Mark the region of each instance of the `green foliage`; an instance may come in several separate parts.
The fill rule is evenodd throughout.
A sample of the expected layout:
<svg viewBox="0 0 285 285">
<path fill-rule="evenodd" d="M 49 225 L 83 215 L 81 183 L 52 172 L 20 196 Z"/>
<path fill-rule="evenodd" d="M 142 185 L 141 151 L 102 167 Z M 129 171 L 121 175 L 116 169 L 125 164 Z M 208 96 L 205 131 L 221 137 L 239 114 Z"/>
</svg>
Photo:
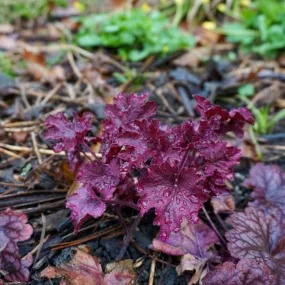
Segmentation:
<svg viewBox="0 0 285 285">
<path fill-rule="evenodd" d="M 0 71 L 4 74 L 8 76 L 13 77 L 15 76 L 15 74 L 13 70 L 12 64 L 10 60 L 5 54 L 0 52 Z"/>
<path fill-rule="evenodd" d="M 225 23 L 222 30 L 227 36 L 227 40 L 234 43 L 240 43 L 242 51 L 256 53 L 266 57 L 274 57 L 285 50 L 285 2 L 282 0 L 274 0 L 270 1 L 266 0 L 258 0 L 253 2 L 251 6 L 242 10 L 240 16 L 240 23 Z"/>
<path fill-rule="evenodd" d="M 283 109 L 278 112 L 272 116 L 270 114 L 270 106 L 264 106 L 260 108 L 255 107 L 251 101 L 247 98 L 245 97 L 241 97 L 242 101 L 243 101 L 247 103 L 247 107 L 251 110 L 254 116 L 255 120 L 255 122 L 252 128 L 255 133 L 261 135 L 270 134 L 273 130 L 277 123 L 281 120 L 285 118 L 285 109 Z"/>
<path fill-rule="evenodd" d="M 53 4 L 57 6 L 65 7 L 67 4 L 67 0 L 0 0 L 1 7 L 0 12 L 0 23 L 5 23 L 12 22 L 18 19 L 34 20 L 37 17 L 47 15 L 48 12 L 51 6 L 49 5 Z"/>
<path fill-rule="evenodd" d="M 149 14 L 137 9 L 133 9 L 127 12 L 120 12 L 109 15 L 105 14 L 93 15 L 83 18 L 79 18 L 82 25 L 76 38 L 78 44 L 83 47 L 96 47 L 100 46 L 112 48 L 117 48 L 120 56 L 125 60 L 138 61 L 143 59 L 152 54 L 157 54 L 164 55 L 182 49 L 188 48 L 194 46 L 194 37 L 183 33 L 177 28 L 169 25 L 169 20 L 163 16 L 158 11 L 154 11 Z"/>
<path fill-rule="evenodd" d="M 253 85 L 249 83 L 249 84 L 242 85 L 242 86 L 238 88 L 238 93 L 240 96 L 244 96 L 249 97 L 253 95 L 255 91 L 255 90 Z"/>
</svg>

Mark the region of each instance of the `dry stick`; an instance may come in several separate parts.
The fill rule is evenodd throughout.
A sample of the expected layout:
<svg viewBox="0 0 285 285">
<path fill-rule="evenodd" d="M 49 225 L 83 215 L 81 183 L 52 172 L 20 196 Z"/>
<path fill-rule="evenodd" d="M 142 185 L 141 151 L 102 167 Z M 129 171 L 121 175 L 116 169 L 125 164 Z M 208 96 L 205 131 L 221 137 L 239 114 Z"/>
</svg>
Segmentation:
<svg viewBox="0 0 285 285">
<path fill-rule="evenodd" d="M 1 152 L 7 155 L 17 159 L 22 158 L 21 156 L 12 152 L 13 151 L 6 150 L 0 147 L 0 154 Z"/>
<path fill-rule="evenodd" d="M 67 55 L 68 60 L 71 67 L 76 76 L 80 79 L 82 79 L 84 77 L 82 73 L 79 69 L 76 64 L 72 53 L 70 52 L 68 52 Z"/>
<path fill-rule="evenodd" d="M 38 121 L 19 121 L 21 122 L 5 123 L 2 125 L 4 128 L 24 127 L 31 126 L 39 125 L 41 123 Z"/>
<path fill-rule="evenodd" d="M 97 238 L 101 237 L 110 233 L 121 229 L 121 226 L 119 226 L 114 228 L 113 228 L 88 236 L 79 240 L 77 240 L 69 242 L 65 242 L 58 244 L 53 245 L 51 246 L 53 251 L 54 251 L 65 248 L 73 246 L 80 244 L 84 242 L 87 242 L 96 238 Z"/>
<path fill-rule="evenodd" d="M 58 83 L 44 98 L 44 99 L 39 103 L 43 105 L 47 103 L 58 91 L 62 86 L 62 83 Z"/>
<path fill-rule="evenodd" d="M 204 213 L 206 216 L 206 217 L 212 228 L 216 233 L 220 239 L 224 246 L 225 245 L 226 247 L 226 242 L 222 236 L 217 229 L 215 225 L 209 215 L 204 206 L 205 205 L 202 205 L 202 209 Z"/>
<path fill-rule="evenodd" d="M 121 260 L 123 257 L 128 247 L 130 242 L 131 242 L 132 236 L 132 235 L 142 218 L 142 217 L 139 213 L 135 220 L 132 224 L 129 231 L 128 232 L 126 237 L 125 240 L 124 244 L 117 257 L 116 258 L 117 261 Z"/>
<path fill-rule="evenodd" d="M 33 151 L 33 148 L 28 147 L 24 147 L 12 145 L 0 143 L 0 147 L 5 148 L 12 151 L 20 151 L 27 152 L 29 153 Z M 56 154 L 53 150 L 43 149 L 40 148 L 39 151 L 40 154 L 53 155 L 60 156 L 64 156 L 66 155 L 64 151 L 57 153 Z M 96 153 L 96 155 L 99 159 L 100 158 L 103 156 L 99 153 Z M 92 157 L 94 156 L 90 153 L 84 153 L 86 154 L 90 157 Z M 83 155 L 85 154 L 81 153 L 82 156 L 85 156 Z"/>
<path fill-rule="evenodd" d="M 42 228 L 40 240 L 39 245 L 37 250 L 36 255 L 34 259 L 33 266 L 35 265 L 39 257 L 45 238 L 46 226 L 46 218 L 44 214 L 41 214 L 42 218 Z"/>
<path fill-rule="evenodd" d="M 32 131 L 31 136 L 34 149 L 35 152 L 38 159 L 39 165 L 43 164 L 42 163 L 42 161 L 41 154 L 40 154 L 37 142 L 35 133 L 33 132 Z"/>
<path fill-rule="evenodd" d="M 149 281 L 148 285 L 153 285 L 155 272 L 156 262 L 155 258 L 154 260 L 153 258 L 151 265 L 150 274 Z"/>
</svg>

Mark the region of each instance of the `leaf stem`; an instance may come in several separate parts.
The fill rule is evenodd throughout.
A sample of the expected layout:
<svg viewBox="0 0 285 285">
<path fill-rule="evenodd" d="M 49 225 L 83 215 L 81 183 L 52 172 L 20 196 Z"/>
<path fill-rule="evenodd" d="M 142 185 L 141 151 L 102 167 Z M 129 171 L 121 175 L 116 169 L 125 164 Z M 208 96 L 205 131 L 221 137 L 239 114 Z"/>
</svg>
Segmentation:
<svg viewBox="0 0 285 285">
<path fill-rule="evenodd" d="M 124 243 L 124 244 L 117 257 L 116 258 L 117 261 L 121 260 L 123 257 L 131 241 L 133 233 L 138 225 L 142 218 L 140 212 L 132 224 L 128 232 L 127 233 Z"/>
<path fill-rule="evenodd" d="M 226 246 L 226 242 L 225 240 L 220 233 L 213 222 L 204 206 L 205 205 L 202 205 L 202 209 L 206 217 L 212 228 L 218 236 L 220 239 L 223 245 Z"/>
</svg>

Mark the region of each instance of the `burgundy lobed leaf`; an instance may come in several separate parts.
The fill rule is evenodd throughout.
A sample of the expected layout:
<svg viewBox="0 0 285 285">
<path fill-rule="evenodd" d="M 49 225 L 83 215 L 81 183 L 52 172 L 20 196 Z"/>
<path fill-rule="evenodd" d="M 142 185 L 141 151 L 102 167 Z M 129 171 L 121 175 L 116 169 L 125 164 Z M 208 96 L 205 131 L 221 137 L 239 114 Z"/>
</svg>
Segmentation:
<svg viewBox="0 0 285 285">
<path fill-rule="evenodd" d="M 206 276 L 202 280 L 202 285 L 222 285 L 220 284 L 227 285 L 272 285 L 274 281 L 274 277 L 270 273 L 269 269 L 265 264 L 261 263 L 257 263 L 250 259 L 241 259 L 236 265 L 231 262 L 227 262 L 222 265 L 218 266 L 214 271 L 208 272 Z"/>
<path fill-rule="evenodd" d="M 201 115 L 203 119 L 208 120 L 215 118 L 219 120 L 220 126 L 215 132 L 219 134 L 219 135 L 223 135 L 232 130 L 239 138 L 243 136 L 243 128 L 245 123 L 252 124 L 254 123 L 254 119 L 249 109 L 243 107 L 236 109 L 234 109 L 229 112 L 221 107 L 216 105 L 212 106 L 210 102 L 205 98 L 201 96 L 195 96 L 195 100 L 197 101 L 197 106 L 196 108 Z"/>
<path fill-rule="evenodd" d="M 257 163 L 252 169 L 251 167 L 249 178 L 245 181 L 245 185 L 254 189 L 251 196 L 255 201 L 249 204 L 252 206 L 257 207 L 265 211 L 270 213 L 276 206 L 283 214 L 284 219 L 285 217 L 285 173 L 280 167 L 273 165 L 265 165 L 261 163 Z"/>
<path fill-rule="evenodd" d="M 29 272 L 28 268 L 32 262 L 32 255 L 30 254 L 23 258 L 20 256 L 17 244 L 17 242 L 26 240 L 30 238 L 33 232 L 33 228 L 29 225 L 27 223 L 28 220 L 26 215 L 22 213 L 14 211 L 8 208 L 4 211 L 0 213 L 0 270 L 8 281 L 19 281 L 23 282 L 28 281 L 29 277 Z"/>
<path fill-rule="evenodd" d="M 117 160 L 113 160 L 108 164 L 104 164 L 99 161 L 95 161 L 84 163 L 78 172 L 77 181 L 81 183 L 86 187 L 92 189 L 90 188 L 97 190 L 100 194 L 102 198 L 107 199 L 111 199 L 116 187 L 120 181 L 120 171 L 119 166 Z"/>
<path fill-rule="evenodd" d="M 74 232 L 77 233 L 82 224 L 90 217 L 99 218 L 105 212 L 106 208 L 106 204 L 103 202 L 101 200 L 90 187 L 80 187 L 74 194 L 67 198 L 66 207 L 71 210 L 71 218 L 75 226 Z"/>
<path fill-rule="evenodd" d="M 273 285 L 280 285 L 285 284 L 285 244 L 284 240 L 285 234 L 285 225 L 281 220 L 258 209 L 252 207 L 245 209 L 245 212 L 234 213 L 227 221 L 233 226 L 233 229 L 227 232 L 226 236 L 229 242 L 228 244 L 228 248 L 233 257 L 244 259 L 242 258 L 248 258 L 253 260 L 258 263 L 264 263 L 270 270 L 275 279 Z"/>
<path fill-rule="evenodd" d="M 202 206 L 202 203 L 208 199 L 208 192 L 201 187 L 200 183 L 203 178 L 201 174 L 197 173 L 195 169 L 188 168 L 180 169 L 176 166 L 171 166 L 167 161 L 159 165 L 151 165 L 148 170 L 148 174 L 140 176 L 137 191 L 141 197 L 138 203 L 142 215 L 152 208 L 154 208 L 156 213 L 156 217 L 154 224 L 160 226 L 160 238 L 164 241 L 167 239 L 172 231 L 177 232 L 180 230 L 180 226 L 184 216 L 189 221 L 196 223 L 198 222 L 198 212 Z"/>
<path fill-rule="evenodd" d="M 54 115 L 49 115 L 45 121 L 45 125 L 47 129 L 46 133 L 44 135 L 45 139 L 55 141 L 52 147 L 55 152 L 66 151 L 68 160 L 69 160 L 71 166 L 74 171 L 79 167 L 81 163 L 80 152 L 84 143 L 85 136 L 88 131 L 91 130 L 92 126 L 91 120 L 93 116 L 91 113 L 85 113 L 80 117 L 75 111 L 73 114 L 73 119 L 72 123 L 62 112 L 60 112 Z"/>
<path fill-rule="evenodd" d="M 205 169 L 205 173 L 210 176 L 212 176 L 216 170 L 221 174 L 223 178 L 228 179 L 233 179 L 232 167 L 238 163 L 240 159 L 241 155 L 240 150 L 235 147 L 228 147 L 226 143 L 218 141 L 219 142 L 212 142 L 199 145 L 198 149 L 200 153 L 206 162 Z"/>
<path fill-rule="evenodd" d="M 133 93 L 128 96 L 123 93 L 119 93 L 114 100 L 113 104 L 107 104 L 105 111 L 105 115 L 109 118 L 105 122 L 106 128 L 112 128 L 114 129 L 109 131 L 113 132 L 116 128 L 122 127 L 127 130 L 130 128 L 130 124 L 137 120 L 147 119 L 154 115 L 156 111 L 156 104 L 153 102 L 146 102 L 147 98 L 148 98 L 148 94 L 139 94 Z"/>
</svg>

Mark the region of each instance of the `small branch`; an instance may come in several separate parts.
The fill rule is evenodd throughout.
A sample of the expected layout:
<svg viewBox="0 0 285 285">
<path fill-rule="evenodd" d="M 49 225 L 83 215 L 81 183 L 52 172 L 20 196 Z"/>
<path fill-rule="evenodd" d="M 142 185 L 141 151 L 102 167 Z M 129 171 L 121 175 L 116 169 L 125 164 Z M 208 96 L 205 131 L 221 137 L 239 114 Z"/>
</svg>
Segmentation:
<svg viewBox="0 0 285 285">
<path fill-rule="evenodd" d="M 136 228 L 141 220 L 142 218 L 142 217 L 139 213 L 138 215 L 131 226 L 126 236 L 124 244 L 121 250 L 116 258 L 117 261 L 121 260 L 123 257 L 132 239 L 133 232 L 137 229 Z"/>
<path fill-rule="evenodd" d="M 207 211 L 204 206 L 203 204 L 202 209 L 206 217 L 212 228 L 213 229 L 220 239 L 223 245 L 226 246 L 226 242 L 225 240 L 219 232 L 212 220 L 209 215 Z"/>
</svg>

